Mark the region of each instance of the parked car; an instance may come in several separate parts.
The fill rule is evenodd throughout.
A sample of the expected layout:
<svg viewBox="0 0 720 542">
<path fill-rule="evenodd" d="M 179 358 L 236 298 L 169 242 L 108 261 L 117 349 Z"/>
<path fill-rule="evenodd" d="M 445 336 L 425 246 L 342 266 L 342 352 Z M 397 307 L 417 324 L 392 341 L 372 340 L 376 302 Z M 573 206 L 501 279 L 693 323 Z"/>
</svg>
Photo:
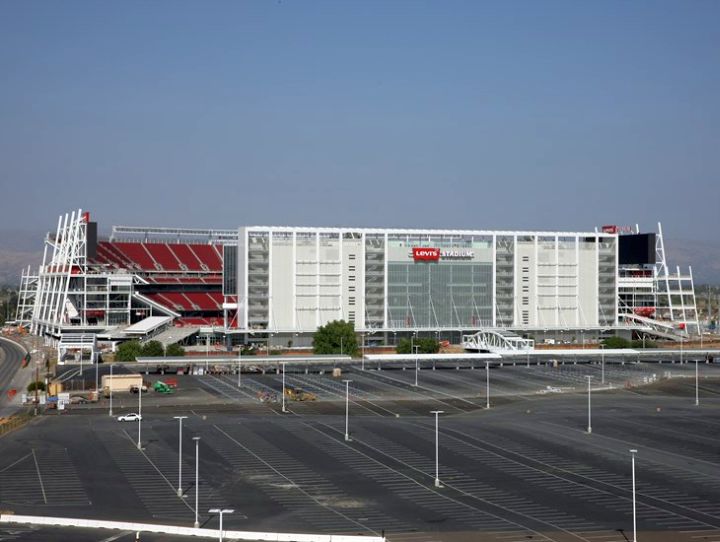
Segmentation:
<svg viewBox="0 0 720 542">
<path fill-rule="evenodd" d="M 134 413 L 128 413 L 130 414 L 125 414 L 118 417 L 117 420 L 121 422 L 134 422 L 142 420 L 142 416 L 140 414 Z"/>
</svg>

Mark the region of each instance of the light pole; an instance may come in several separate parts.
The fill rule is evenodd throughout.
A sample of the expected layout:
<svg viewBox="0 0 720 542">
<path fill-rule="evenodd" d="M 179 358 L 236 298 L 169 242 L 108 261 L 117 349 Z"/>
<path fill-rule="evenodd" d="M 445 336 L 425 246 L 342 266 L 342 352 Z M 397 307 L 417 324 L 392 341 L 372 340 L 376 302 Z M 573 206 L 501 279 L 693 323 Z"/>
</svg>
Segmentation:
<svg viewBox="0 0 720 542">
<path fill-rule="evenodd" d="M 109 407 L 109 416 L 113 416 L 113 363 L 111 363 L 110 366 L 110 379 L 108 383 L 109 385 L 109 400 L 110 398 Z"/>
<path fill-rule="evenodd" d="M 486 361 L 486 409 L 490 409 L 490 389 L 489 368 L 489 363 L 490 362 Z"/>
<path fill-rule="evenodd" d="M 346 384 L 346 398 L 345 421 L 345 441 L 350 441 L 349 430 L 349 383 L 353 381 L 349 380 L 343 380 Z"/>
<path fill-rule="evenodd" d="M 683 337 L 681 334 L 680 341 L 680 363 L 682 366 L 683 362 L 683 345 L 684 339 L 683 341 Z"/>
<path fill-rule="evenodd" d="M 198 515 L 199 491 L 199 445 L 200 437 L 197 436 L 192 438 L 194 439 L 196 445 L 195 448 L 195 516 L 194 527 L 197 528 L 199 527 Z"/>
<path fill-rule="evenodd" d="M 286 411 L 285 397 L 286 393 L 285 382 L 285 362 L 281 362 L 282 368 L 282 412 L 285 413 Z"/>
<path fill-rule="evenodd" d="M 696 358 L 695 363 L 695 385 L 696 383 L 695 390 L 695 406 L 699 406 L 699 376 L 698 361 Z"/>
<path fill-rule="evenodd" d="M 179 439 L 178 468 L 178 486 L 177 493 L 178 497 L 182 497 L 182 426 L 183 428 L 182 420 L 187 418 L 187 416 L 174 416 L 173 419 L 178 419 L 179 423 Z"/>
<path fill-rule="evenodd" d="M 361 335 L 361 370 L 365 371 L 364 370 L 364 357 L 365 339 L 365 335 L 363 332 Z"/>
<path fill-rule="evenodd" d="M 236 386 L 241 387 L 242 383 L 241 376 L 242 365 L 241 364 L 242 344 L 241 344 L 239 348 L 238 363 L 238 382 Z"/>
<path fill-rule="evenodd" d="M 138 439 L 137 446 L 140 451 L 141 448 L 141 433 L 142 411 L 141 409 L 142 405 L 142 391 L 143 383 L 141 378 L 141 383 L 138 390 L 139 401 L 138 422 Z"/>
<path fill-rule="evenodd" d="M 605 362 L 604 353 L 605 345 L 601 343 L 601 384 L 605 385 Z"/>
<path fill-rule="evenodd" d="M 415 387 L 419 386 L 418 385 L 418 375 L 419 369 L 418 350 L 418 346 L 414 346 L 415 362 Z"/>
<path fill-rule="evenodd" d="M 633 542 L 637 542 L 636 527 L 636 494 L 635 471 L 635 455 L 638 451 L 635 449 L 631 449 L 632 465 L 632 491 L 633 513 Z"/>
<path fill-rule="evenodd" d="M 219 514 L 219 542 L 222 542 L 223 538 L 223 514 L 227 513 L 228 514 L 234 513 L 234 509 L 220 509 L 215 508 L 207 511 L 212 514 Z"/>
<path fill-rule="evenodd" d="M 591 381 L 593 377 L 591 376 L 587 376 L 588 382 L 588 419 L 587 432 L 588 434 L 592 433 L 591 422 Z"/>
<path fill-rule="evenodd" d="M 431 411 L 432 414 L 435 414 L 435 452 L 436 457 L 435 466 L 436 466 L 435 487 L 442 488 L 439 477 L 439 433 L 438 429 L 439 423 L 439 414 L 441 414 L 445 411 Z"/>
</svg>

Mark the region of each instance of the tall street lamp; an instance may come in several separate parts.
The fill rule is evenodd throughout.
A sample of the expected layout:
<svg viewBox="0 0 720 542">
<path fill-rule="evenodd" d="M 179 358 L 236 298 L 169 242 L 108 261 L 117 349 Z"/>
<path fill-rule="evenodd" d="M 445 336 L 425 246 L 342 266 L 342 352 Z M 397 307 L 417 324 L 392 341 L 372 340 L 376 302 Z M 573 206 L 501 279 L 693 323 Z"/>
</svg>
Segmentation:
<svg viewBox="0 0 720 542">
<path fill-rule="evenodd" d="M 591 422 L 591 381 L 593 377 L 591 376 L 587 376 L 588 382 L 588 419 L 587 432 L 588 434 L 592 433 Z"/>
<path fill-rule="evenodd" d="M 228 514 L 234 513 L 234 509 L 222 509 L 214 508 L 207 511 L 212 514 L 219 514 L 219 542 L 222 542 L 223 538 L 223 514 L 227 513 Z"/>
<path fill-rule="evenodd" d="M 684 339 L 683 341 L 683 337 L 681 334 L 680 341 L 680 363 L 682 366 L 683 362 L 683 345 Z"/>
<path fill-rule="evenodd" d="M 430 413 L 435 414 L 435 467 L 436 465 L 435 474 L 435 487 L 442 488 L 439 477 L 439 433 L 438 429 L 439 425 L 439 415 L 445 412 L 437 410 Z"/>
<path fill-rule="evenodd" d="M 635 454 L 637 453 L 637 449 L 631 449 L 632 465 L 632 492 L 633 514 L 633 542 L 637 542 L 636 525 L 636 493 L 635 470 Z"/>
<path fill-rule="evenodd" d="M 192 438 L 194 439 L 196 445 L 195 448 L 195 516 L 194 527 L 197 528 L 199 527 L 198 513 L 199 493 L 199 443 L 201 437 L 197 436 Z"/>
<path fill-rule="evenodd" d="M 139 413 L 138 420 L 138 438 L 137 445 L 138 449 L 141 449 L 141 433 L 142 411 L 142 396 L 143 390 L 142 392 L 143 383 L 141 378 L 141 384 L 138 390 L 139 404 L 138 415 Z"/>
<path fill-rule="evenodd" d="M 695 406 L 699 406 L 699 376 L 698 361 L 699 360 L 695 359 L 695 385 L 696 383 L 695 390 Z"/>
<path fill-rule="evenodd" d="M 349 380 L 343 380 L 346 385 L 346 398 L 345 421 L 345 441 L 350 441 L 349 430 L 349 383 L 353 381 Z"/>
<path fill-rule="evenodd" d="M 601 349 L 601 384 L 605 385 L 605 361 L 604 352 L 605 346 L 606 345 L 602 344 L 600 345 Z"/>
<path fill-rule="evenodd" d="M 286 403 L 285 398 L 286 394 L 285 379 L 285 368 L 286 362 L 281 362 L 282 368 L 282 411 L 283 413 L 287 412 L 286 407 Z"/>
<path fill-rule="evenodd" d="M 108 383 L 109 391 L 109 416 L 113 416 L 113 363 L 111 363 L 110 366 L 110 378 Z"/>
<path fill-rule="evenodd" d="M 182 420 L 187 418 L 187 416 L 174 416 L 173 418 L 179 421 L 179 442 L 178 465 L 178 484 L 177 493 L 178 497 L 182 497 L 182 430 L 183 424 Z"/>
<path fill-rule="evenodd" d="M 415 362 L 415 387 L 419 386 L 418 385 L 419 360 L 418 359 L 418 346 L 414 346 Z"/>
<path fill-rule="evenodd" d="M 241 374 L 242 368 L 241 361 L 242 347 L 242 343 L 239 348 L 238 361 L 238 379 L 237 386 L 240 387 L 242 386 Z"/>
<path fill-rule="evenodd" d="M 364 360 L 365 340 L 365 335 L 363 332 L 361 335 L 361 370 L 365 371 L 364 370 Z"/>
<path fill-rule="evenodd" d="M 489 363 L 490 362 L 486 361 L 486 409 L 490 409 L 490 390 L 489 367 Z"/>
</svg>

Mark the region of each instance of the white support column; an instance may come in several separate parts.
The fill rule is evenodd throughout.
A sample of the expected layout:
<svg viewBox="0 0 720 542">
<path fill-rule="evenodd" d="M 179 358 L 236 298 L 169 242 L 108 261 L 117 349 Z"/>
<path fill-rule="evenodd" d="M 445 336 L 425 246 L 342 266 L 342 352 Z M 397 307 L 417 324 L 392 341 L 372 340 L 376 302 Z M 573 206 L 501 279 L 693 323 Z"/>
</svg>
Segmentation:
<svg viewBox="0 0 720 542">
<path fill-rule="evenodd" d="M 268 232 L 268 329 L 275 329 L 276 326 L 273 320 L 273 311 L 272 302 L 273 298 L 272 275 L 273 236 L 273 232 L 271 228 Z M 269 345 L 269 338 L 268 343 Z"/>
<path fill-rule="evenodd" d="M 685 325 L 686 333 L 688 332 L 687 327 L 687 319 L 685 307 L 685 296 L 682 277 L 679 266 L 676 266 L 677 282 L 677 286 L 680 293 L 681 311 L 682 317 L 682 321 Z"/>
<path fill-rule="evenodd" d="M 249 243 L 248 244 L 249 237 L 247 227 L 244 230 L 244 245 L 243 249 L 244 253 L 244 298 L 243 302 L 244 324 L 245 329 L 249 329 L 249 304 L 248 300 L 249 292 Z"/>
<path fill-rule="evenodd" d="M 559 237 L 556 233 L 555 238 L 555 278 L 555 326 L 560 326 L 560 289 L 559 285 L 560 279 L 560 269 L 559 246 Z"/>
<path fill-rule="evenodd" d="M 497 235 L 493 232 L 492 239 L 492 326 L 497 328 L 497 314 L 498 310 L 497 303 L 497 288 L 496 284 L 497 280 Z"/>
<path fill-rule="evenodd" d="M 513 235 L 513 295 L 512 299 L 513 305 L 513 319 L 512 326 L 521 325 L 522 319 L 519 315 L 517 300 L 518 300 L 518 289 L 520 286 L 520 274 L 518 268 L 518 239 L 517 235 Z"/>
<path fill-rule="evenodd" d="M 292 322 L 294 331 L 298 331 L 297 312 L 297 231 L 292 231 L 292 257 L 293 261 L 292 268 Z"/>
<path fill-rule="evenodd" d="M 358 327 L 361 329 L 366 329 L 366 275 L 366 232 L 361 232 L 361 246 L 360 257 L 361 261 L 356 265 L 356 269 L 362 269 L 362 278 L 360 288 L 361 293 L 358 297 L 362 305 L 356 309 L 356 319 L 359 315 L 358 322 Z"/>
<path fill-rule="evenodd" d="M 575 303 L 576 307 L 575 312 L 575 323 L 576 327 L 580 327 L 580 313 L 581 309 L 580 292 L 580 267 L 579 236 L 575 235 L 575 265 L 574 269 L 575 293 Z"/>
<path fill-rule="evenodd" d="M 344 293 L 343 288 L 344 266 L 344 250 L 343 252 L 344 244 L 344 232 L 341 230 L 338 235 L 339 251 L 339 262 L 338 297 L 339 305 L 338 309 L 339 315 L 339 319 L 346 320 L 345 318 L 343 302 Z M 356 271 L 355 273 L 356 279 L 356 286 L 358 282 L 358 266 L 356 261 L 355 267 Z M 357 316 L 357 303 L 356 305 L 356 318 Z M 349 313 L 347 319 L 349 321 Z"/>
<path fill-rule="evenodd" d="M 543 314 L 543 321 L 544 319 L 544 312 L 542 314 L 539 294 L 538 263 L 538 256 L 539 252 L 538 241 L 538 233 L 533 236 L 534 240 L 533 255 L 532 277 L 533 283 L 531 287 L 533 291 L 532 299 L 535 306 L 535 326 L 545 325 L 546 323 L 540 321 L 540 315 Z M 533 325 L 532 320 L 529 325 Z M 528 312 L 533 313 L 530 309 Z M 530 292 L 528 292 L 529 296 Z"/>
<path fill-rule="evenodd" d="M 601 239 L 601 237 L 596 234 L 595 239 L 595 255 L 596 259 L 595 262 L 596 290 L 596 294 L 595 298 L 596 302 L 596 309 L 595 320 L 599 325 L 600 321 L 600 314 L 601 310 L 600 297 L 600 251 L 599 247 Z"/>
<path fill-rule="evenodd" d="M 388 235 L 386 232 L 384 235 L 384 321 L 384 327 L 386 330 L 389 326 L 388 311 L 388 283 L 389 279 L 388 274 L 388 260 L 389 252 L 388 239 Z"/>
<path fill-rule="evenodd" d="M 321 302 L 320 291 L 320 233 L 316 231 L 316 278 L 316 309 L 315 313 L 316 319 L 316 327 L 319 327 L 321 325 L 320 314 L 321 307 L 320 300 Z"/>
</svg>

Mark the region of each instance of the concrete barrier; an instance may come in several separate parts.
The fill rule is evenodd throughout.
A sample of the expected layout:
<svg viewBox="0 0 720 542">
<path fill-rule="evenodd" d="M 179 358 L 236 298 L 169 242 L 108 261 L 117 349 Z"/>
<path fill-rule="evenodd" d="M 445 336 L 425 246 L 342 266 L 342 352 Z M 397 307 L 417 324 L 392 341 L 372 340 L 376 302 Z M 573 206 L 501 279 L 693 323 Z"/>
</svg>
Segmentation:
<svg viewBox="0 0 720 542">
<path fill-rule="evenodd" d="M 37 516 L 6 514 L 0 514 L 0 523 L 15 524 L 24 524 L 68 527 L 110 529 L 125 531 L 146 532 L 218 539 L 218 529 L 186 527 L 130 522 Z M 350 535 L 303 534 L 297 533 L 279 533 L 244 531 L 223 530 L 223 537 L 228 539 L 254 541 L 289 542 L 385 542 L 385 537 Z"/>
</svg>

